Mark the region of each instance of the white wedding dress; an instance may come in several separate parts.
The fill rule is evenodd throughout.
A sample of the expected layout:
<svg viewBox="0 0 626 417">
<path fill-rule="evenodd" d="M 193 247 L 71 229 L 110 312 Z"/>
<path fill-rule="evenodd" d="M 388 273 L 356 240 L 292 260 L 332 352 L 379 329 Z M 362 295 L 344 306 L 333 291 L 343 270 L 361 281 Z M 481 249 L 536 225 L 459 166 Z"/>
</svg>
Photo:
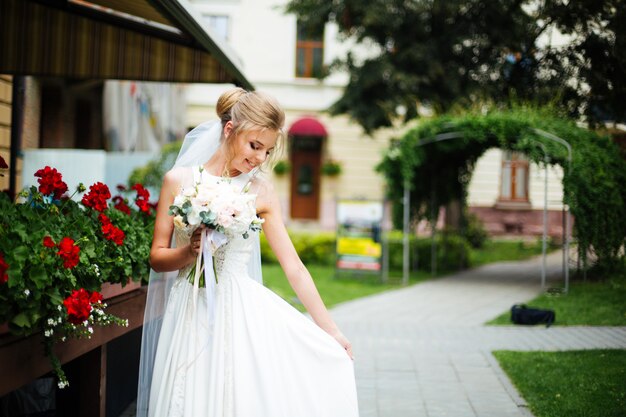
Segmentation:
<svg viewBox="0 0 626 417">
<path fill-rule="evenodd" d="M 358 417 L 358 411 L 353 362 L 336 340 L 274 293 L 249 277 L 247 266 L 255 239 L 245 239 L 241 236 L 229 236 L 229 241 L 213 255 L 218 279 L 214 317 L 214 323 L 210 322 L 205 288 L 200 288 L 195 302 L 193 296 L 193 284 L 186 278 L 191 266 L 180 272 L 171 290 L 163 320 L 154 366 L 149 403 L 149 415 L 155 417 L 232 417 Z M 176 246 L 188 244 L 189 238 L 184 232 L 175 229 Z M 202 180 L 211 180 L 211 176 L 204 174 Z M 232 182 L 241 181 L 237 176 Z"/>
</svg>

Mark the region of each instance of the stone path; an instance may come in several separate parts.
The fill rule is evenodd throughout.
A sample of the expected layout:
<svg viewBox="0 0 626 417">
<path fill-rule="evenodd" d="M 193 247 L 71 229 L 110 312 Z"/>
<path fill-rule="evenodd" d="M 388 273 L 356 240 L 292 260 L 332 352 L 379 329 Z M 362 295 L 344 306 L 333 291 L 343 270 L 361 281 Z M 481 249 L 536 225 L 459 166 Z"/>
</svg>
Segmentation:
<svg viewBox="0 0 626 417">
<path fill-rule="evenodd" d="M 442 416 L 465 417 L 523 417 L 532 415 L 492 355 L 493 350 L 549 351 L 599 348 L 626 348 L 626 327 L 557 327 L 483 326 L 485 322 L 508 310 L 513 304 L 531 299 L 540 293 L 540 258 L 529 261 L 498 263 L 409 287 L 348 302 L 333 309 L 333 316 L 353 344 L 356 357 L 355 365 L 361 417 L 438 417 Z M 558 252 L 548 258 L 548 276 L 553 281 L 560 277 L 561 258 Z"/>
</svg>

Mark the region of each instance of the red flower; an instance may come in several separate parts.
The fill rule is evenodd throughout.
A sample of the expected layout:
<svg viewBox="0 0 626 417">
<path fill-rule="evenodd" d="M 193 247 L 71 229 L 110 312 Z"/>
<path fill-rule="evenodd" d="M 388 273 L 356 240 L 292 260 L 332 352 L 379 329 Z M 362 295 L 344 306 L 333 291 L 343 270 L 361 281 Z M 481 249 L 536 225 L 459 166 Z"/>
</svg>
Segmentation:
<svg viewBox="0 0 626 417">
<path fill-rule="evenodd" d="M 62 181 L 62 175 L 55 169 L 47 166 L 39 170 L 34 174 L 35 177 L 39 177 L 38 183 L 40 184 L 39 191 L 44 195 L 48 195 L 53 194 L 55 199 L 59 199 L 68 189 L 67 184 Z"/>
<path fill-rule="evenodd" d="M 136 200 L 136 205 L 139 207 L 142 212 L 149 214 L 150 212 L 151 207 L 149 202 L 145 200 L 139 199 Z"/>
<path fill-rule="evenodd" d="M 129 207 L 121 196 L 115 196 L 113 199 L 114 204 L 115 202 L 114 208 L 128 215 L 130 215 L 130 209 Z"/>
<path fill-rule="evenodd" d="M 76 266 L 79 262 L 79 254 L 80 250 L 79 246 L 75 245 L 73 240 L 68 237 L 64 237 L 60 242 L 58 246 L 60 250 L 56 253 L 64 260 L 63 265 L 65 268 L 70 269 Z"/>
<path fill-rule="evenodd" d="M 9 267 L 9 266 L 5 261 L 4 256 L 1 252 L 0 255 L 0 284 L 4 284 L 8 282 L 8 276 L 7 271 Z"/>
<path fill-rule="evenodd" d="M 102 224 L 101 230 L 105 238 L 109 240 L 113 241 L 118 245 L 122 245 L 125 238 L 125 233 L 120 229 L 114 226 L 111 222 L 109 218 L 105 215 L 101 213 L 99 216 L 99 220 Z"/>
<path fill-rule="evenodd" d="M 107 185 L 100 182 L 98 182 L 90 186 L 88 194 L 83 195 L 82 202 L 85 206 L 90 207 L 97 211 L 102 211 L 107 208 L 106 200 L 108 200 L 111 196 L 109 189 Z"/>
<path fill-rule="evenodd" d="M 144 188 L 141 184 L 134 184 L 131 188 L 137 191 L 137 196 L 135 202 L 142 212 L 149 214 L 151 206 L 149 202 L 150 195 L 148 190 Z"/>
<path fill-rule="evenodd" d="M 94 291 L 95 292 L 92 292 L 89 300 L 91 304 L 102 303 L 103 299 L 103 295 L 98 292 Z"/>
<path fill-rule="evenodd" d="M 57 245 L 56 244 L 52 239 L 50 236 L 45 236 L 43 240 L 43 245 L 48 248 L 53 248 Z"/>
<path fill-rule="evenodd" d="M 63 303 L 67 310 L 68 316 L 68 320 L 73 324 L 78 325 L 87 320 L 92 309 L 89 292 L 82 288 L 81 289 L 72 291 L 71 295 L 64 300 Z"/>
<path fill-rule="evenodd" d="M 149 200 L 150 196 L 150 194 L 148 190 L 144 188 L 141 184 L 135 184 L 130 188 L 137 191 L 137 198 L 148 200 Z"/>
<path fill-rule="evenodd" d="M 103 223 L 102 227 L 102 231 L 106 239 L 113 241 L 118 245 L 122 245 L 125 238 L 125 233 L 120 229 L 116 227 L 110 222 L 105 224 Z"/>
<path fill-rule="evenodd" d="M 98 217 L 99 221 L 104 225 L 110 224 L 111 223 L 110 219 L 105 215 L 106 214 L 100 213 Z"/>
</svg>

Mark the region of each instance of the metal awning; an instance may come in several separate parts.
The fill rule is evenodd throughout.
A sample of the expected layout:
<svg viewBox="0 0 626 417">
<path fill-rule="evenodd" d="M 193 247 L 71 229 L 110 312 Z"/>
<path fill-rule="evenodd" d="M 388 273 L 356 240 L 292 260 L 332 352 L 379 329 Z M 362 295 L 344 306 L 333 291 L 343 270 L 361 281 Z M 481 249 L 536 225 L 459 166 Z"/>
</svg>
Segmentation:
<svg viewBox="0 0 626 417">
<path fill-rule="evenodd" d="M 0 74 L 51 76 L 81 79 L 120 79 L 169 82 L 233 83 L 250 90 L 254 88 L 243 74 L 239 60 L 226 44 L 213 35 L 201 17 L 186 0 L 1 0 L 0 5 Z"/>
</svg>

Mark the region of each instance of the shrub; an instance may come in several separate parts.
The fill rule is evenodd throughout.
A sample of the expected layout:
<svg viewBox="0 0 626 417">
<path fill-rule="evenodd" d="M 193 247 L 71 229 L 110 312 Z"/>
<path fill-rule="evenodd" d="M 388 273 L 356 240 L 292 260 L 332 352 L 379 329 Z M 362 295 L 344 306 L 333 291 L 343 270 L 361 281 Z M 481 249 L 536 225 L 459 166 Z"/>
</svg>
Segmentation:
<svg viewBox="0 0 626 417">
<path fill-rule="evenodd" d="M 304 264 L 317 264 L 333 266 L 335 262 L 336 237 L 333 232 L 314 233 L 306 232 L 290 232 L 290 236 L 296 250 Z M 463 237 L 453 234 L 440 234 L 437 238 L 437 266 L 440 271 L 448 271 L 460 269 L 468 266 L 470 245 Z M 413 269 L 430 270 L 431 266 L 431 239 L 411 236 L 409 240 L 410 254 Z M 389 245 L 390 269 L 401 270 L 403 262 L 402 236 L 401 232 L 389 232 Z M 265 235 L 261 234 L 261 255 L 263 263 L 278 263 L 277 259 L 266 240 Z"/>
<path fill-rule="evenodd" d="M 165 173 L 173 166 L 182 145 L 182 142 L 178 141 L 164 145 L 161 151 L 161 155 L 158 159 L 148 162 L 145 166 L 134 169 L 129 176 L 129 184 L 136 184 L 138 183 L 155 190 L 160 190 Z"/>
</svg>

